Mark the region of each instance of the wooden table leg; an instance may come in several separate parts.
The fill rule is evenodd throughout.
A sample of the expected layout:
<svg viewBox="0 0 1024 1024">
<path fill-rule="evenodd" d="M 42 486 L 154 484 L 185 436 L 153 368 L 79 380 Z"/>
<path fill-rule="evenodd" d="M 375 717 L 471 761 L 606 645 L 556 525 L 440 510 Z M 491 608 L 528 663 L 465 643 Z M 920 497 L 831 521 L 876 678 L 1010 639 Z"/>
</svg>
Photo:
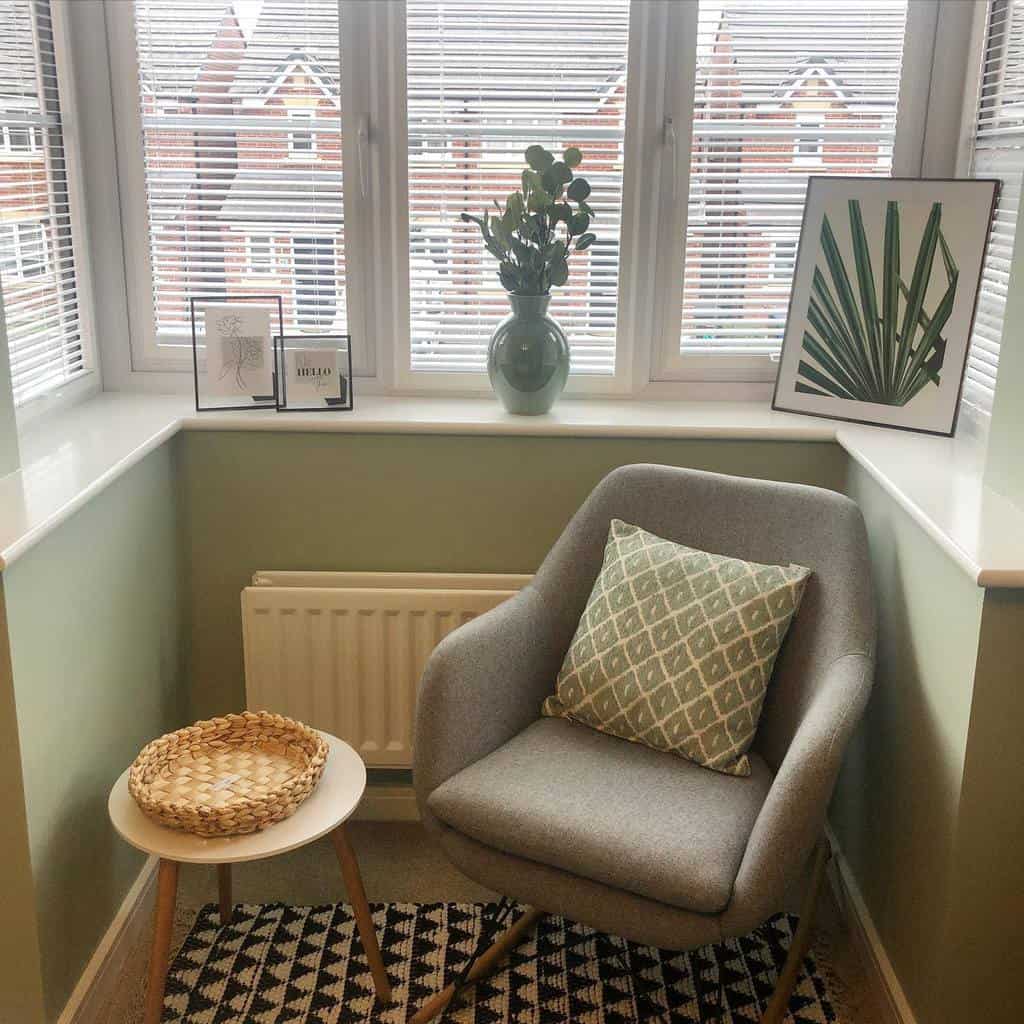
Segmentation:
<svg viewBox="0 0 1024 1024">
<path fill-rule="evenodd" d="M 220 923 L 222 927 L 230 924 L 233 912 L 231 864 L 218 864 L 217 869 L 218 879 L 219 911 Z"/>
<path fill-rule="evenodd" d="M 156 905 L 154 919 L 154 933 L 150 958 L 143 1024 L 159 1024 L 162 1012 L 167 971 L 169 966 L 169 957 L 176 896 L 178 873 L 178 862 L 160 859 L 159 866 Z"/>
<path fill-rule="evenodd" d="M 389 1004 L 392 1000 L 391 986 L 384 965 L 357 861 L 344 826 L 340 824 L 330 835 L 336 853 L 347 892 L 354 914 L 359 934 L 370 968 L 378 1001 Z"/>
</svg>

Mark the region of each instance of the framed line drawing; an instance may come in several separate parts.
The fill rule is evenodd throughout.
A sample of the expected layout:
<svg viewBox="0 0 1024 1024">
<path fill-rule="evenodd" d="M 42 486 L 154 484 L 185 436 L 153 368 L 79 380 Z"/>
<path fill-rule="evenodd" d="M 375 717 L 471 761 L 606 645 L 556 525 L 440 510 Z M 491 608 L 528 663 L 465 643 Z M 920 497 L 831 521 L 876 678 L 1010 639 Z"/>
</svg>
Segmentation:
<svg viewBox="0 0 1024 1024">
<path fill-rule="evenodd" d="M 811 176 L 809 183 L 788 314 L 772 405 L 773 409 L 947 436 L 954 434 L 983 263 L 1000 182 L 993 179 L 918 179 Z"/>
<path fill-rule="evenodd" d="M 350 411 L 353 407 L 351 335 L 333 335 L 281 335 L 274 338 L 278 375 L 277 408 L 279 412 L 298 411 Z"/>
<path fill-rule="evenodd" d="M 189 298 L 191 316 L 195 403 L 197 412 L 276 408 L 277 382 L 274 337 L 283 334 L 283 305 L 280 295 L 238 295 L 225 300 Z M 199 362 L 199 345 L 205 348 L 205 365 L 201 368 Z"/>
</svg>

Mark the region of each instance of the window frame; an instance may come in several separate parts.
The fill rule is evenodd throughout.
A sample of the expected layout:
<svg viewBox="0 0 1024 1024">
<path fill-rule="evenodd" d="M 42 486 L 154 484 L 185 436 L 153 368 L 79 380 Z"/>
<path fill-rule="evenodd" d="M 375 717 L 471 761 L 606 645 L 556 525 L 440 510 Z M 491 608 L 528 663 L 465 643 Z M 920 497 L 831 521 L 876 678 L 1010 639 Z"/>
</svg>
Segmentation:
<svg viewBox="0 0 1024 1024">
<path fill-rule="evenodd" d="M 615 374 L 570 376 L 568 396 L 762 398 L 768 394 L 778 366 L 775 357 L 681 355 L 679 344 L 697 33 L 697 5 L 650 0 L 632 5 L 630 16 Z M 360 254 L 346 265 L 347 309 L 357 371 L 365 393 L 476 395 L 491 392 L 486 374 L 412 370 L 409 312 L 408 173 L 417 153 L 408 146 L 406 100 L 406 14 L 403 0 L 385 4 L 340 0 L 342 49 L 341 111 L 343 132 L 345 251 Z M 190 350 L 157 344 L 153 312 L 133 4 L 104 0 L 107 17 L 130 333 L 131 373 L 191 373 Z M 921 173 L 939 0 L 911 0 L 908 11 L 892 173 L 912 176 Z"/>
<path fill-rule="evenodd" d="M 67 189 L 69 234 L 74 262 L 79 334 L 82 356 L 82 368 L 75 376 L 15 406 L 16 423 L 19 431 L 52 412 L 75 404 L 100 392 L 102 380 L 95 333 L 96 318 L 94 284 L 90 245 L 91 235 L 88 219 L 85 169 L 82 161 L 83 125 L 90 112 L 81 108 L 77 86 L 80 56 L 76 50 L 67 5 L 54 0 L 49 7 L 56 78 L 60 109 L 64 175 Z M 16 159 L 46 151 L 46 140 L 42 127 L 31 126 L 32 149 L 25 151 L 2 150 L 0 157 Z M 45 231 L 43 235 L 43 268 L 50 266 L 52 255 Z M 20 278 L 22 264 L 19 224 L 15 224 L 16 248 L 18 252 Z M 33 18 L 33 34 L 37 30 Z"/>
<path fill-rule="evenodd" d="M 182 375 L 177 388 L 184 390 L 193 368 L 191 337 L 186 331 L 171 344 L 158 339 L 152 297 L 152 267 L 150 250 L 141 106 L 139 100 L 139 76 L 133 3 L 104 0 L 111 81 L 111 90 L 130 336 L 127 355 L 133 374 Z M 364 14 L 356 0 L 339 0 L 342 23 L 341 95 L 342 161 L 346 170 L 343 187 L 345 251 L 365 252 L 371 244 L 366 238 L 368 190 L 360 179 L 366 166 L 357 153 L 356 126 L 360 99 L 369 91 L 369 84 L 362 81 L 356 68 L 362 68 L 366 57 L 350 37 L 352 29 L 358 37 Z M 353 368 L 356 375 L 372 377 L 376 374 L 376 347 L 367 340 L 368 275 L 356 268 L 356 262 L 346 266 L 346 302 L 348 329 L 353 337 Z M 288 158 L 303 166 L 317 159 L 315 130 L 310 127 L 314 150 L 293 158 L 288 134 Z M 310 121 L 317 118 L 316 108 L 310 108 Z M 272 269 L 280 270 L 279 260 Z"/>
<path fill-rule="evenodd" d="M 675 70 L 665 79 L 667 116 L 673 120 L 675 157 L 680 178 L 677 192 L 662 190 L 659 220 L 671 244 L 663 246 L 659 272 L 660 328 L 654 339 L 652 381 L 718 382 L 739 385 L 738 393 L 774 382 L 778 367 L 778 355 L 739 356 L 680 352 L 680 327 L 682 316 L 691 139 L 692 135 L 699 5 L 695 3 L 677 7 L 669 34 L 675 48 Z M 935 26 L 939 5 L 937 0 L 908 0 L 904 45 L 895 130 L 892 176 L 915 176 L 920 172 L 924 146 L 924 124 L 935 44 Z"/>
<path fill-rule="evenodd" d="M 410 310 L 408 156 L 408 122 L 405 98 L 406 52 L 406 4 L 401 0 L 384 5 L 392 13 L 385 31 L 391 54 L 391 89 L 400 96 L 393 107 L 389 130 L 392 148 L 402 155 L 386 181 L 386 205 L 393 213 L 388 243 L 402 249 L 388 256 L 388 263 L 401 266 L 392 297 L 400 314 L 391 319 L 390 386 L 397 393 L 420 394 L 489 394 L 491 389 L 487 372 L 454 372 L 412 369 Z M 631 259 L 637 239 L 630 237 L 631 221 L 627 195 L 642 161 L 644 132 L 641 123 L 645 106 L 638 92 L 646 87 L 644 76 L 647 27 L 651 20 L 664 21 L 663 0 L 652 3 L 632 3 L 630 8 L 623 151 L 623 195 L 619 255 L 620 272 L 617 293 L 615 366 L 612 374 L 570 374 L 564 394 L 571 396 L 624 396 L 635 393 L 638 384 L 634 370 L 634 338 L 639 336 L 630 315 L 633 305 L 627 301 L 624 269 Z"/>
</svg>

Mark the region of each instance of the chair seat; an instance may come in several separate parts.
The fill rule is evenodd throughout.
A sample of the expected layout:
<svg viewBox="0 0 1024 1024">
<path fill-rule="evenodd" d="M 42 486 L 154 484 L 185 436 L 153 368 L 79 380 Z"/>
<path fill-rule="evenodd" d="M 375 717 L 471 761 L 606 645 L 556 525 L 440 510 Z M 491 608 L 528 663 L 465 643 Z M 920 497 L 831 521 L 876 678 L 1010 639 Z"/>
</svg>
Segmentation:
<svg viewBox="0 0 1024 1024">
<path fill-rule="evenodd" d="M 749 836 L 772 781 L 772 773 L 759 754 L 750 753 L 751 775 L 745 778 L 730 777 L 698 766 L 679 757 L 612 737 L 565 719 L 542 718 L 481 760 L 467 767 L 434 790 L 426 801 L 431 812 L 450 827 L 494 848 L 686 910 L 715 914 L 727 906 Z"/>
</svg>

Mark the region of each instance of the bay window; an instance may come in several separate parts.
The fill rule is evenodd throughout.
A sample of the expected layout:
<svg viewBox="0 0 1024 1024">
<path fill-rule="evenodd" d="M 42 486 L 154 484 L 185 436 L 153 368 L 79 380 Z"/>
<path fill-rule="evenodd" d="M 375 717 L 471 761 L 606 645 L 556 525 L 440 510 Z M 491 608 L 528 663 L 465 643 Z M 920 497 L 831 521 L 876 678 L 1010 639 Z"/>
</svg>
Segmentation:
<svg viewBox="0 0 1024 1024">
<path fill-rule="evenodd" d="M 403 393 L 484 391 L 487 339 L 508 308 L 495 265 L 463 211 L 479 215 L 518 187 L 527 145 L 583 151 L 597 242 L 571 260 L 568 284 L 553 291 L 550 310 L 571 340 L 572 370 L 568 393 L 669 394 L 682 380 L 706 384 L 708 395 L 762 396 L 773 373 L 785 323 L 808 175 L 912 175 L 922 173 L 923 129 L 938 5 L 932 0 L 698 0 L 554 0 L 540 7 L 525 0 L 165 0 L 108 3 L 134 362 L 141 369 L 191 369 L 187 299 L 263 292 L 282 295 L 288 331 L 352 331 L 357 370 L 379 390 Z"/>
</svg>

